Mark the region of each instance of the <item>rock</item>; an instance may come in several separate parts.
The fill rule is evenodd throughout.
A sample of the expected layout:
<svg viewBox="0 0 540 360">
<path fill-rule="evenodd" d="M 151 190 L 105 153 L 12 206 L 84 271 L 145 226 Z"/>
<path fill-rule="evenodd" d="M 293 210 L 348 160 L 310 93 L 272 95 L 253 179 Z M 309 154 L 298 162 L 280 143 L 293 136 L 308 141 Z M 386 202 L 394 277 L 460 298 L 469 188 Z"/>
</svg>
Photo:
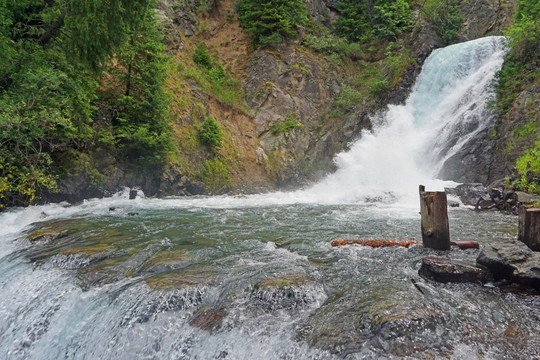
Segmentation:
<svg viewBox="0 0 540 360">
<path fill-rule="evenodd" d="M 516 241 L 503 241 L 486 246 L 481 252 L 477 259 L 477 264 L 487 267 L 494 276 L 496 280 L 507 280 L 526 287 L 530 287 L 536 290 L 540 290 L 540 253 L 534 252 L 523 243 Z"/>
<path fill-rule="evenodd" d="M 519 202 L 523 204 L 531 204 L 540 201 L 540 196 L 526 193 L 525 192 L 517 191 L 514 193 L 517 195 L 518 199 Z"/>
<path fill-rule="evenodd" d="M 313 281 L 307 275 L 299 273 L 287 274 L 282 277 L 276 278 L 261 279 L 255 286 L 251 295 L 252 301 L 268 310 L 287 309 L 289 310 L 305 306 L 315 300 L 312 297 L 308 292 L 306 286 Z"/>
<path fill-rule="evenodd" d="M 222 325 L 224 317 L 227 315 L 227 311 L 221 307 L 216 309 L 207 307 L 203 307 L 196 312 L 193 317 L 189 322 L 190 325 L 205 330 L 212 332 L 220 329 Z"/>
<path fill-rule="evenodd" d="M 444 189 L 448 196 L 449 195 L 459 197 L 461 201 L 464 205 L 476 205 L 479 199 L 489 199 L 486 188 L 480 183 L 468 183 L 459 185 L 454 188 L 446 188 Z"/>
<path fill-rule="evenodd" d="M 533 252 L 523 243 L 516 241 L 504 241 L 491 244 L 487 246 L 482 250 L 477 259 L 477 264 L 487 267 L 495 276 L 496 279 L 504 278 L 508 279 L 512 278 L 513 274 L 517 267 L 531 257 Z"/>
<path fill-rule="evenodd" d="M 129 199 L 131 200 L 136 199 L 137 195 L 137 190 L 133 189 L 129 191 Z"/>
<path fill-rule="evenodd" d="M 419 275 L 425 278 L 445 283 L 450 282 L 460 283 L 467 282 L 486 282 L 489 278 L 489 274 L 487 270 L 476 266 L 457 261 L 432 257 L 427 257 L 422 259 L 422 264 L 419 270 Z"/>
<path fill-rule="evenodd" d="M 142 271 L 148 273 L 159 273 L 169 271 L 177 270 L 194 264 L 197 260 L 193 257 L 189 255 L 186 251 L 161 251 L 154 254 L 146 261 L 142 267 Z"/>
</svg>

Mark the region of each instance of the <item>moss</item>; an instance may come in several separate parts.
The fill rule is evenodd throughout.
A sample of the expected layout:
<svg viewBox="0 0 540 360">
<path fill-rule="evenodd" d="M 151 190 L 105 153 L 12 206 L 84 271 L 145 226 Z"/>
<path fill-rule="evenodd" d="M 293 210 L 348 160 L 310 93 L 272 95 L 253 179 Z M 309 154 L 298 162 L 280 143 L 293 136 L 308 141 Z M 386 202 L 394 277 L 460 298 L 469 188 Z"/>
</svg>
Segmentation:
<svg viewBox="0 0 540 360">
<path fill-rule="evenodd" d="M 206 285 L 215 279 L 215 274 L 209 271 L 202 271 L 197 267 L 193 267 L 186 271 L 174 271 L 161 273 L 145 279 L 146 284 L 152 289 L 156 290 L 163 289 L 175 289 L 187 287 L 200 286 Z"/>
<path fill-rule="evenodd" d="M 62 250 L 59 254 L 65 255 L 80 254 L 90 255 L 95 254 L 115 251 L 117 249 L 109 244 L 101 243 L 97 244 L 79 247 L 70 248 Z"/>
<path fill-rule="evenodd" d="M 292 273 L 290 274 L 286 274 L 281 277 L 273 278 L 262 279 L 257 283 L 255 287 L 259 289 L 269 289 L 267 288 L 276 289 L 281 289 L 294 287 L 298 287 L 306 284 L 312 282 L 312 279 L 305 274 L 301 273 Z"/>
</svg>

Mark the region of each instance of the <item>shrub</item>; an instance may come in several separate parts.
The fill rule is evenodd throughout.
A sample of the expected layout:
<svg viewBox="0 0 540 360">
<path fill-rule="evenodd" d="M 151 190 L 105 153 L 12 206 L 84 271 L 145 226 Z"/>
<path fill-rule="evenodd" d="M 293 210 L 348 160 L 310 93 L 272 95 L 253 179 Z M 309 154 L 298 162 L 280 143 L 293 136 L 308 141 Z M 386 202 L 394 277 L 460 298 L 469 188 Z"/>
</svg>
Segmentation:
<svg viewBox="0 0 540 360">
<path fill-rule="evenodd" d="M 197 46 L 194 52 L 193 59 L 194 63 L 201 68 L 207 69 L 211 69 L 213 67 L 213 63 L 211 57 L 207 51 L 206 47 L 204 43 L 205 42 L 200 42 Z"/>
<path fill-rule="evenodd" d="M 423 8 L 422 13 L 424 17 L 432 26 L 443 42 L 447 45 L 454 43 L 457 39 L 459 31 L 460 30 L 464 20 L 464 15 L 462 11 L 459 7 L 461 0 L 427 0 Z"/>
<path fill-rule="evenodd" d="M 203 168 L 200 175 L 201 179 L 206 185 L 210 190 L 214 192 L 224 188 L 230 184 L 230 170 L 228 165 L 217 158 L 213 158 L 205 161 Z"/>
<path fill-rule="evenodd" d="M 201 125 L 198 130 L 198 135 L 200 142 L 208 146 L 213 149 L 220 149 L 223 145 L 223 138 L 222 131 L 219 125 L 214 118 L 208 116 Z"/>
</svg>

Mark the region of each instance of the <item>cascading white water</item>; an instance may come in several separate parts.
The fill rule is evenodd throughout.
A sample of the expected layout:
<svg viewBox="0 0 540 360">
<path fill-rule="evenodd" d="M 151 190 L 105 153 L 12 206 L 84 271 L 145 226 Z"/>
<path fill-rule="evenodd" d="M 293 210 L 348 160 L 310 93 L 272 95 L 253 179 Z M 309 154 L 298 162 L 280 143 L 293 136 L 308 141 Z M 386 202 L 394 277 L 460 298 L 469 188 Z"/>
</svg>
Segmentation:
<svg viewBox="0 0 540 360">
<path fill-rule="evenodd" d="M 446 183 L 434 180 L 444 161 L 458 151 L 465 142 L 489 125 L 493 117 L 487 108 L 493 76 L 502 66 L 505 50 L 503 37 L 487 37 L 435 50 L 427 59 L 410 96 L 404 105 L 390 106 L 386 112 L 373 120 L 375 125 L 373 132 L 364 131 L 359 140 L 352 145 L 350 151 L 339 154 L 336 159 L 338 171 L 307 191 L 312 196 L 323 202 L 354 202 L 373 199 L 382 200 L 416 201 L 416 190 L 419 184 L 426 184 L 430 187 L 441 188 Z"/>
</svg>

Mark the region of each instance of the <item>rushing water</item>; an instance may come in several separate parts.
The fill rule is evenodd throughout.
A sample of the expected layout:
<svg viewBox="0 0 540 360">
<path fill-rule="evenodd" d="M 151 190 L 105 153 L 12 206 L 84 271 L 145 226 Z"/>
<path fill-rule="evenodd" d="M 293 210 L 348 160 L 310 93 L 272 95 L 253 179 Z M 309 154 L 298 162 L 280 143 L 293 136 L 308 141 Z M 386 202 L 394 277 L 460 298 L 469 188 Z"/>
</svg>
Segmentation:
<svg viewBox="0 0 540 360">
<path fill-rule="evenodd" d="M 469 120 L 467 116 L 453 116 L 459 110 L 458 102 L 471 107 L 468 94 L 476 91 L 477 79 L 492 75 L 497 66 L 478 78 L 486 66 L 502 59 L 500 38 L 482 39 L 473 43 L 459 44 L 448 53 L 474 59 L 466 67 L 442 71 L 455 77 L 451 82 L 442 75 L 437 88 L 421 90 L 430 80 L 423 71 L 415 90 L 405 106 L 391 108 L 373 133 L 365 133 L 348 153 L 339 155 L 337 173 L 307 190 L 239 197 L 193 197 L 193 198 L 148 199 L 142 194 L 136 200 L 128 200 L 126 191 L 111 198 L 85 201 L 83 204 L 52 204 L 0 213 L 0 359 L 374 359 L 374 358 L 530 359 L 540 356 L 540 297 L 506 292 L 490 284 L 435 284 L 418 276 L 419 265 L 423 256 L 440 256 L 474 262 L 479 250 L 439 252 L 416 246 L 409 248 L 330 247 L 332 238 L 419 238 L 418 196 L 408 196 L 409 191 L 416 194 L 420 182 L 439 187 L 445 184 L 431 179 L 433 176 L 417 165 L 439 144 L 419 144 L 418 132 L 435 131 Z M 449 211 L 452 239 L 478 240 L 481 244 L 516 238 L 517 221 L 514 216 L 493 212 L 477 213 L 462 206 Z M 430 106 L 447 110 L 444 123 L 426 118 Z M 434 164 L 448 154 L 440 154 L 430 159 Z M 433 71 L 427 64 L 435 63 L 431 56 L 426 63 L 425 71 Z M 433 58 L 443 61 L 448 54 Z M 456 65 L 462 58 L 450 60 Z M 483 102 L 485 90 L 478 97 Z"/>
</svg>

